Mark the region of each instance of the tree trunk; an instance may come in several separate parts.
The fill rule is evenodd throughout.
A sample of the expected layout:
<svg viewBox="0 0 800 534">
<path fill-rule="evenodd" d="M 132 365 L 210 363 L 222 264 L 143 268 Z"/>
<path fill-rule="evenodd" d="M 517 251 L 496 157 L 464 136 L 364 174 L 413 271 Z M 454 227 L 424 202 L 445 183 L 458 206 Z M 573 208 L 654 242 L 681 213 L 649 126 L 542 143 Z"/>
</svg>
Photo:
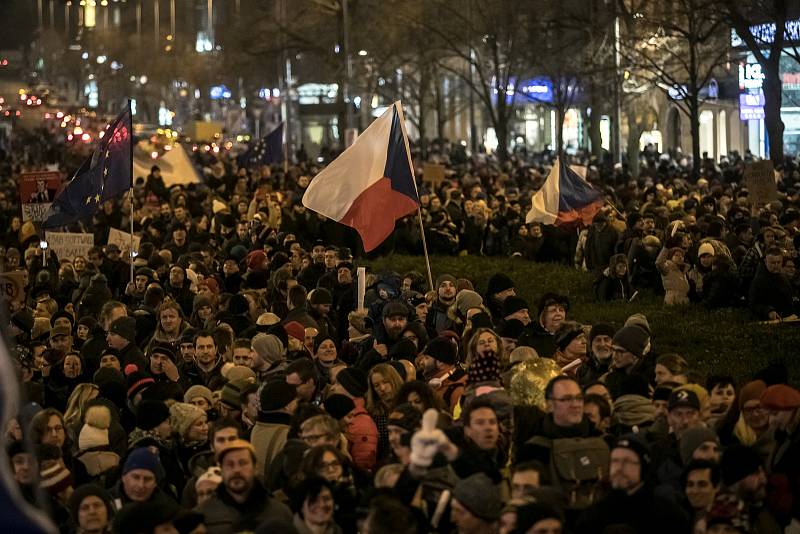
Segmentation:
<svg viewBox="0 0 800 534">
<path fill-rule="evenodd" d="M 420 98 L 418 114 L 418 127 L 420 151 L 421 156 L 423 161 L 427 161 L 427 147 L 428 145 L 426 135 L 426 123 L 427 111 L 424 105 L 423 99 Z"/>
<path fill-rule="evenodd" d="M 777 65 L 773 68 L 774 63 L 769 61 L 770 68 L 765 73 L 765 77 L 763 85 L 763 89 L 765 97 L 765 124 L 769 141 L 769 155 L 775 166 L 782 165 L 784 157 L 783 142 L 784 125 L 780 115 L 780 111 L 782 104 L 782 83 L 780 78 L 779 69 Z"/>
<path fill-rule="evenodd" d="M 498 109 L 498 114 L 496 128 L 496 136 L 498 141 L 497 152 L 497 156 L 500 162 L 506 162 L 509 158 L 508 146 L 509 130 L 509 123 L 508 108 L 504 108 L 502 113 Z"/>
<path fill-rule="evenodd" d="M 628 170 L 631 176 L 637 177 L 639 173 L 639 154 L 640 156 L 639 142 L 643 129 L 638 125 L 637 125 L 635 120 L 636 114 L 629 111 L 627 115 L 628 117 L 628 127 L 627 148 L 626 152 L 628 165 Z"/>
<path fill-rule="evenodd" d="M 589 115 L 588 122 L 588 135 L 591 146 L 591 155 L 595 157 L 598 161 L 602 161 L 602 138 L 600 126 L 601 124 L 601 113 L 599 109 L 593 106 Z"/>
<path fill-rule="evenodd" d="M 695 180 L 699 178 L 701 167 L 700 141 L 699 114 L 699 103 L 696 91 L 694 89 L 689 99 L 690 127 L 692 142 L 692 155 L 693 159 L 692 170 L 692 176 Z"/>
<path fill-rule="evenodd" d="M 557 138 L 555 141 L 556 151 L 558 155 L 562 155 L 564 147 L 563 130 L 564 122 L 566 111 L 563 106 L 558 106 L 556 109 L 556 134 Z"/>
</svg>

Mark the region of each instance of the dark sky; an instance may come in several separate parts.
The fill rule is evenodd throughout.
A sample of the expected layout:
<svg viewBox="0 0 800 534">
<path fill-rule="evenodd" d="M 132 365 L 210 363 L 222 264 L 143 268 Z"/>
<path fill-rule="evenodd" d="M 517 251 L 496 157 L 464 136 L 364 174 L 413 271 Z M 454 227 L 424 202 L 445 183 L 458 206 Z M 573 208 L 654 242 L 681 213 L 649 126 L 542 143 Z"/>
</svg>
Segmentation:
<svg viewBox="0 0 800 534">
<path fill-rule="evenodd" d="M 31 41 L 34 35 L 36 27 L 36 21 L 35 2 L 32 0 L 0 0 L 0 20 L 3 20 L 2 29 L 0 32 L 0 50 L 18 49 Z"/>
</svg>

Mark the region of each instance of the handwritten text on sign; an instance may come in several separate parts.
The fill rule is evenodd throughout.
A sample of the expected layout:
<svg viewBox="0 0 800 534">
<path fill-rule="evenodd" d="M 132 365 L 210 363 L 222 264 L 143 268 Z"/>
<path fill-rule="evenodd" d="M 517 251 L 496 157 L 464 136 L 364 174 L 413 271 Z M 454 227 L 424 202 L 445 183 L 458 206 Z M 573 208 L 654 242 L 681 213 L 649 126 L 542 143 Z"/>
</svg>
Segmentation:
<svg viewBox="0 0 800 534">
<path fill-rule="evenodd" d="M 94 245 L 94 234 L 88 233 L 77 233 L 51 232 L 47 231 L 44 235 L 50 249 L 54 251 L 60 260 L 68 259 L 71 260 L 78 256 L 86 257 L 89 251 Z"/>
<path fill-rule="evenodd" d="M 25 282 L 25 273 L 21 271 L 16 271 L 14 272 L 0 273 L 0 295 L 4 300 L 20 302 L 24 300 L 25 294 L 24 288 Z"/>
</svg>

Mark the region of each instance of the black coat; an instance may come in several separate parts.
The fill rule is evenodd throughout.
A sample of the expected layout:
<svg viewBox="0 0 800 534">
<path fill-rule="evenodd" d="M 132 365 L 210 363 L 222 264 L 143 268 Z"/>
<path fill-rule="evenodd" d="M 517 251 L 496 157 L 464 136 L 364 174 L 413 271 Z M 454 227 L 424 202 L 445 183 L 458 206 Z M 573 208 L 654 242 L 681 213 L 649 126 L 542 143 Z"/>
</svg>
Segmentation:
<svg viewBox="0 0 800 534">
<path fill-rule="evenodd" d="M 770 312 L 775 311 L 783 318 L 793 314 L 792 288 L 784 274 L 775 274 L 768 271 L 763 264 L 758 267 L 755 277 L 750 285 L 749 296 L 749 304 L 752 311 L 759 319 L 766 320 Z"/>
<path fill-rule="evenodd" d="M 691 530 L 691 522 L 681 507 L 671 501 L 656 497 L 648 487 L 642 487 L 632 495 L 619 491 L 612 491 L 602 500 L 588 508 L 579 518 L 576 528 L 577 534 L 603 534 L 609 532 L 621 532 L 641 534 L 689 534 Z"/>
</svg>

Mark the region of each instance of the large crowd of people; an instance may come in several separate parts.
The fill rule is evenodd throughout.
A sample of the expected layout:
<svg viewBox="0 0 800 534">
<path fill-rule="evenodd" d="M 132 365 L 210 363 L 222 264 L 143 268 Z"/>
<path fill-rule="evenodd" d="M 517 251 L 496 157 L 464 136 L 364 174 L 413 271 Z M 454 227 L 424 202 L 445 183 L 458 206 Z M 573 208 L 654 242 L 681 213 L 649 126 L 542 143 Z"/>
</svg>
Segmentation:
<svg viewBox="0 0 800 534">
<path fill-rule="evenodd" d="M 3 304 L 3 331 L 22 393 L 4 430 L 6 452 L 19 498 L 46 512 L 60 532 L 81 534 L 378 533 L 780 533 L 800 530 L 800 394 L 781 365 L 753 370 L 752 376 L 702 375 L 680 354 L 661 352 L 647 316 L 633 313 L 624 324 L 576 323 L 563 287 L 542 288 L 541 295 L 523 295 L 514 279 L 497 271 L 483 288 L 456 273 L 438 273 L 432 288 L 420 272 L 368 272 L 361 306 L 356 270 L 365 257 L 356 233 L 305 209 L 299 199 L 321 165 L 301 157 L 288 166 L 239 167 L 230 153 L 193 152 L 203 180 L 197 185 L 167 187 L 156 165 L 147 177 L 135 177 L 134 196 L 103 204 L 93 217 L 67 229 L 94 233 L 95 246 L 85 257 L 61 258 L 43 246 L 37 226 L 21 220 L 17 189 L 20 173 L 54 163 L 69 169 L 62 146 L 45 136 L 17 136 L 0 143 L 0 272 L 23 271 L 26 294 Z M 787 320 L 797 312 L 800 282 L 797 271 L 800 169 L 791 158 L 779 167 L 778 199 L 761 207 L 751 204 L 741 176 L 751 157 L 732 154 L 718 164 L 644 151 L 639 176 L 584 156 L 572 158 L 609 201 L 587 229 L 524 224 L 531 197 L 547 177 L 554 154 L 518 154 L 503 164 L 486 154 L 466 155 L 459 144 L 434 142 L 428 156 L 446 165 L 447 179 L 434 185 L 418 174 L 424 229 L 431 254 L 518 257 L 521 262 L 552 262 L 591 272 L 598 301 L 630 300 L 637 291 L 662 295 L 666 306 L 744 307 L 760 320 Z M 417 220 L 403 219 L 377 254 L 422 254 Z M 133 260 L 115 244 L 107 245 L 109 230 L 131 227 L 142 241 Z"/>
</svg>

